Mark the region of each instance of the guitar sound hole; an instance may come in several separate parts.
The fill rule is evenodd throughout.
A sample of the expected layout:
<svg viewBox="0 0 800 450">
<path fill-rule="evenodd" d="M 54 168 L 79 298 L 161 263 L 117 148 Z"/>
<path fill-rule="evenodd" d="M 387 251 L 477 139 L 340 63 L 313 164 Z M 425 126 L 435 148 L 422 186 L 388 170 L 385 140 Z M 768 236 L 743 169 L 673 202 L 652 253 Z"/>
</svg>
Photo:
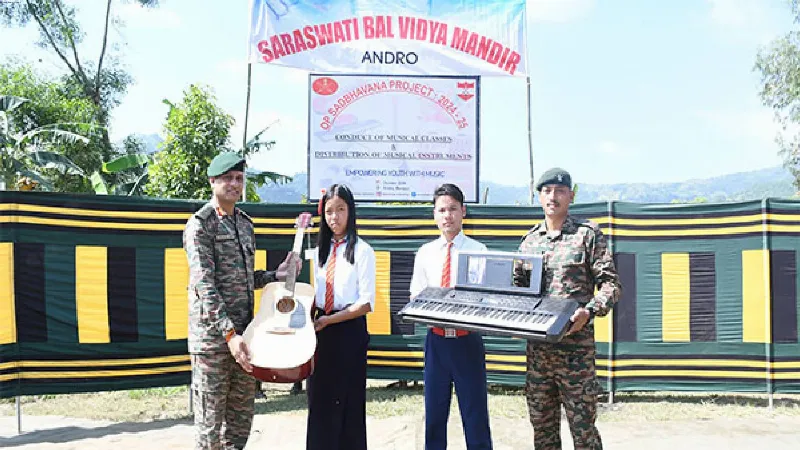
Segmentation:
<svg viewBox="0 0 800 450">
<path fill-rule="evenodd" d="M 295 305 L 294 299 L 288 297 L 284 297 L 277 302 L 277 310 L 282 313 L 286 313 L 290 312 L 294 309 Z"/>
</svg>

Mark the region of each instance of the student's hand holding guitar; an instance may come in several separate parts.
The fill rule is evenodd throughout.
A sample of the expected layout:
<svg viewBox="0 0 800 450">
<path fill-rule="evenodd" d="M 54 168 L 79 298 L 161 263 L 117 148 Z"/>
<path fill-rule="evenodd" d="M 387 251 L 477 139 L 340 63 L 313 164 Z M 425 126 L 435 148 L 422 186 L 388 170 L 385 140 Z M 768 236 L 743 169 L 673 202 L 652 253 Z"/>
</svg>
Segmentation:
<svg viewBox="0 0 800 450">
<path fill-rule="evenodd" d="M 327 316 L 323 315 L 318 318 L 314 321 L 314 327 L 316 332 L 318 332 L 327 326 L 333 323 L 331 317 L 332 316 Z"/>
</svg>

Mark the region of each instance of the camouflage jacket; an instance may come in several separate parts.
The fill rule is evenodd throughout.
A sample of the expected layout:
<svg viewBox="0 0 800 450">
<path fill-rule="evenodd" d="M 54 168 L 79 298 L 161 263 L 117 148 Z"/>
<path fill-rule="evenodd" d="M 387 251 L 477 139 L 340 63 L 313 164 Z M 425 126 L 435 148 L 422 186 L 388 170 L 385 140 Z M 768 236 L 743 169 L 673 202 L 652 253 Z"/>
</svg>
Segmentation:
<svg viewBox="0 0 800 450">
<path fill-rule="evenodd" d="M 189 286 L 189 324 L 188 347 L 190 353 L 229 352 L 224 336 L 231 329 L 235 329 L 240 335 L 253 318 L 254 290 L 262 288 L 269 282 L 276 280 L 274 272 L 255 271 L 255 234 L 251 218 L 237 207 L 232 215 L 219 214 L 214 203 L 209 202 L 196 212 L 188 221 L 183 234 L 183 245 L 187 255 L 190 273 Z"/>
<path fill-rule="evenodd" d="M 596 316 L 605 316 L 619 299 L 621 292 L 621 286 L 612 255 L 605 237 L 597 225 L 588 221 L 583 221 L 567 216 L 560 232 L 549 235 L 544 221 L 533 227 L 524 237 L 519 247 L 519 252 L 543 254 L 542 294 L 575 299 L 593 311 Z M 563 339 L 561 343 L 565 345 L 594 345 L 594 327 L 590 322 L 580 331 Z M 514 272 L 515 284 L 526 287 L 529 283 L 529 272 L 520 264 L 516 264 Z"/>
</svg>

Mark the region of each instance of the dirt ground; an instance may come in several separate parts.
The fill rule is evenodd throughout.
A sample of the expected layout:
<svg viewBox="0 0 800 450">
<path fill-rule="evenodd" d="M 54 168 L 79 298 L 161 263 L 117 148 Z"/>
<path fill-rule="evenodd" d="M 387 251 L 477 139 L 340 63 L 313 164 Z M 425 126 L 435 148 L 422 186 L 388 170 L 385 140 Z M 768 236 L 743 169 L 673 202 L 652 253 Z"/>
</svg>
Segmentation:
<svg viewBox="0 0 800 450">
<path fill-rule="evenodd" d="M 621 423 L 617 422 L 598 422 L 606 449 L 635 450 L 679 450 L 712 448 L 752 450 L 759 447 L 788 449 L 800 447 L 800 417 L 768 417 L 761 418 L 734 419 L 730 418 L 688 422 L 682 421 Z M 145 449 L 189 450 L 193 448 L 193 428 L 188 421 L 123 422 L 119 423 L 49 416 L 23 416 L 23 434 L 17 435 L 16 417 L 0 417 L 0 448 L 25 450 L 32 449 L 107 449 L 120 450 Z M 266 414 L 256 416 L 253 431 L 247 449 L 274 449 L 291 450 L 304 448 L 305 417 L 297 414 Z M 423 449 L 423 419 L 421 415 L 392 417 L 383 419 L 367 418 L 369 449 L 412 450 Z M 493 418 L 491 424 L 495 450 L 520 449 L 532 449 L 532 431 L 527 419 Z M 459 416 L 450 417 L 449 429 L 450 449 L 465 449 Z M 573 448 L 566 423 L 562 421 L 563 449 Z"/>
</svg>

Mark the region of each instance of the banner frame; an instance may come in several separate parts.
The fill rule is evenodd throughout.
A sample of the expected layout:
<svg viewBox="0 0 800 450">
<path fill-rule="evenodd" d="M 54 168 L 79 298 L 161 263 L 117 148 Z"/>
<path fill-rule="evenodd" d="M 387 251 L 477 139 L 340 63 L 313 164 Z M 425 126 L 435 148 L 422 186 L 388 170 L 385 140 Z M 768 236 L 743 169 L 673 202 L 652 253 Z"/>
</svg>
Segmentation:
<svg viewBox="0 0 800 450">
<path fill-rule="evenodd" d="M 373 39 L 369 37 L 359 38 L 359 25 L 355 25 L 355 37 L 351 39 L 349 24 L 347 28 L 347 38 L 343 42 L 335 41 L 332 35 L 328 38 L 319 38 L 316 28 L 351 20 L 360 24 L 365 17 L 387 18 L 405 17 L 415 20 L 431 21 L 461 30 L 465 32 L 463 39 L 467 40 L 466 34 L 475 35 L 501 45 L 504 50 L 498 50 L 500 61 L 489 62 L 487 54 L 492 44 L 487 44 L 486 49 L 476 54 L 474 50 L 464 49 L 464 43 L 457 48 L 453 37 L 447 29 L 445 43 L 436 42 L 444 47 L 482 60 L 490 66 L 506 63 L 506 55 L 511 59 L 511 54 L 516 55 L 515 63 L 516 69 L 509 71 L 508 66 L 498 71 L 492 71 L 485 68 L 481 64 L 472 62 L 467 63 L 461 62 L 462 67 L 453 67 L 442 75 L 457 75 L 468 73 L 484 76 L 511 77 L 521 77 L 530 76 L 528 37 L 528 14 L 529 6 L 526 0 L 505 0 L 495 1 L 500 4 L 509 3 L 510 10 L 503 15 L 493 11 L 492 17 L 498 16 L 506 19 L 496 31 L 503 33 L 513 22 L 520 21 L 520 27 L 509 28 L 517 33 L 509 34 L 507 41 L 494 34 L 486 34 L 486 30 L 475 31 L 482 21 L 478 20 L 467 24 L 454 24 L 446 21 L 447 16 L 431 15 L 408 16 L 411 14 L 419 14 L 419 12 L 405 9 L 401 11 L 389 11 L 369 9 L 359 14 L 355 2 L 335 1 L 331 3 L 338 4 L 349 4 L 352 12 L 341 17 L 337 16 L 330 17 L 331 21 L 327 23 L 319 22 L 300 22 L 297 28 L 289 30 L 277 27 L 283 17 L 295 14 L 289 14 L 290 7 L 296 5 L 297 1 L 286 3 L 280 0 L 287 10 L 282 14 L 278 14 L 270 5 L 270 0 L 249 0 L 249 17 L 247 47 L 247 63 L 269 64 L 308 71 L 324 71 L 343 74 L 358 73 L 371 70 L 364 66 L 363 58 L 359 66 L 346 67 L 332 62 L 330 67 L 324 68 L 313 62 L 306 64 L 296 62 L 284 63 L 283 59 L 302 53 L 315 51 L 332 44 L 348 44 L 352 41 L 365 41 Z M 301 38 L 312 39 L 314 44 L 307 49 L 295 50 L 292 42 L 281 40 L 278 46 L 289 45 L 288 54 L 284 54 L 284 50 L 280 50 L 280 56 L 273 56 L 274 48 L 270 50 L 272 43 L 266 46 L 269 57 L 262 55 L 261 43 L 271 41 L 279 36 L 283 39 Z M 433 44 L 433 37 L 419 41 L 412 37 L 396 37 L 389 25 L 390 36 L 373 38 L 378 42 L 389 41 L 421 42 L 428 41 Z M 441 65 L 441 62 L 423 63 L 430 66 L 417 71 L 411 69 L 408 74 L 425 75 L 433 72 L 430 68 L 452 67 L 448 65 Z M 450 51 L 432 51 L 434 55 L 445 56 L 458 61 L 458 57 L 452 57 Z M 389 75 L 405 75 L 404 71 L 388 69 L 379 73 Z M 384 2 L 393 8 L 399 6 L 395 3 L 385 0 Z M 263 7 L 270 11 L 257 16 L 256 12 L 262 12 Z M 267 27 L 263 30 L 259 29 L 265 35 L 256 32 L 257 27 Z M 518 65 L 524 64 L 524 70 L 518 71 Z M 390 50 L 382 52 L 395 53 L 399 50 Z M 519 44 L 521 48 L 513 48 L 512 44 Z M 329 61 L 326 57 L 319 57 L 320 60 Z M 309 37 L 308 33 L 314 33 L 314 38 Z M 316 44 L 318 39 L 322 39 L 322 43 Z M 517 19 L 509 22 L 508 17 Z M 413 31 L 414 22 L 409 30 Z M 430 0 L 427 8 L 431 8 Z M 517 15 L 517 9 L 522 11 Z M 401 24 L 395 24 L 399 29 Z M 328 28 L 328 34 L 333 32 Z M 341 57 L 333 59 L 339 61 Z M 380 67 L 385 67 L 382 62 Z M 304 30 L 309 27 L 313 29 Z"/>
<path fill-rule="evenodd" d="M 469 199 L 465 191 L 464 204 L 480 204 L 480 189 L 481 135 L 480 131 L 481 113 L 481 84 L 482 76 L 478 75 L 395 75 L 360 73 L 344 73 L 308 72 L 308 89 L 307 144 L 306 153 L 307 159 L 306 172 L 307 176 L 306 191 L 306 196 L 309 202 L 318 202 L 321 196 L 317 193 L 312 196 L 311 187 L 312 174 L 311 169 L 311 142 L 312 120 L 312 78 L 321 76 L 334 77 L 358 77 L 397 78 L 446 79 L 469 79 L 475 81 L 475 99 L 476 103 L 475 126 L 475 181 L 474 200 Z M 432 202 L 426 199 L 417 200 L 409 199 L 400 200 L 394 199 L 389 200 L 377 198 L 355 198 L 356 202 L 370 203 L 387 202 L 400 202 L 412 204 L 424 204 Z M 348 184 L 345 179 L 341 183 Z"/>
</svg>

